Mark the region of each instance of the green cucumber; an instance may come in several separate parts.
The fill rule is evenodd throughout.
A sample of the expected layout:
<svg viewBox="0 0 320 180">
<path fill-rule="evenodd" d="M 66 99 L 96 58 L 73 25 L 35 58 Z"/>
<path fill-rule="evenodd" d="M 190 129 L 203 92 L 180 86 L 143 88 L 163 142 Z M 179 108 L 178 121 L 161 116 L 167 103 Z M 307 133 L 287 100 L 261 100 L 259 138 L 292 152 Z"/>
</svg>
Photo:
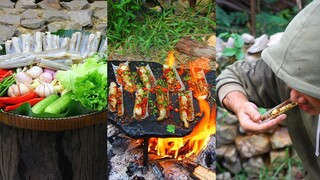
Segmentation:
<svg viewBox="0 0 320 180">
<path fill-rule="evenodd" d="M 71 90 L 63 95 L 58 99 L 45 108 L 44 112 L 48 113 L 57 114 L 64 113 L 67 109 L 69 104 L 72 100 L 71 98 L 72 94 Z"/>
<path fill-rule="evenodd" d="M 33 113 L 38 114 L 43 113 L 46 107 L 48 106 L 58 99 L 59 99 L 60 96 L 56 94 L 52 94 L 33 106 L 32 109 Z"/>
</svg>

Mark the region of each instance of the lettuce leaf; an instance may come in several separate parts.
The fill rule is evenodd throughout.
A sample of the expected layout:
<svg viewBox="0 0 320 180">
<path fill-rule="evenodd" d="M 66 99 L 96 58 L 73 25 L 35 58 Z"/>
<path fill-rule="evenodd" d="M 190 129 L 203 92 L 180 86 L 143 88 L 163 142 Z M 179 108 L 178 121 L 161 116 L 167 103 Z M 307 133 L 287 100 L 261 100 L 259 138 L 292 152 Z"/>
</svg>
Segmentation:
<svg viewBox="0 0 320 180">
<path fill-rule="evenodd" d="M 76 78 L 79 77 L 84 76 L 87 74 L 92 72 L 93 71 L 98 70 L 98 72 L 107 77 L 107 64 L 104 64 L 106 63 L 96 61 L 94 58 L 88 58 L 84 63 L 80 64 L 74 64 L 71 69 L 72 70 L 64 71 L 60 71 L 62 70 L 57 71 L 56 77 L 63 87 L 67 89 L 72 90 Z"/>
<path fill-rule="evenodd" d="M 99 111 L 106 108 L 107 104 L 107 78 L 99 72 L 96 70 L 91 72 L 84 76 L 78 77 L 75 80 L 74 87 L 70 90 L 72 90 L 74 94 L 71 99 L 73 99 L 80 102 L 83 106 L 90 108 L 91 110 L 95 110 Z"/>
<path fill-rule="evenodd" d="M 71 70 L 65 71 L 57 71 L 56 78 L 61 84 L 64 88 L 72 91 L 74 95 L 71 97 L 75 100 L 80 102 L 84 106 L 92 110 L 101 110 L 106 108 L 107 104 L 107 64 L 102 62 L 98 62 L 95 58 L 87 58 L 83 64 L 76 64 L 72 66 Z"/>
</svg>

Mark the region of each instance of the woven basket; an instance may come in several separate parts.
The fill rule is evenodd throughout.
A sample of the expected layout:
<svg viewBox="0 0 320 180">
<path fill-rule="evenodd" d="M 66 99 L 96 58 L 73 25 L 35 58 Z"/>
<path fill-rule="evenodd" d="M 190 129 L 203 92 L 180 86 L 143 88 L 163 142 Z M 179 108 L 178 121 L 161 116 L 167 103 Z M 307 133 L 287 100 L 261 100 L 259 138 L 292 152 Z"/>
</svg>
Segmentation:
<svg viewBox="0 0 320 180">
<path fill-rule="evenodd" d="M 102 111 L 97 111 L 92 113 L 74 116 L 61 118 L 38 118 L 27 116 L 15 114 L 7 112 L 0 112 L 0 122 L 5 124 L 9 126 L 25 129 L 41 131 L 62 131 L 81 128 L 97 124 L 106 122 L 107 118 L 107 109 Z"/>
</svg>

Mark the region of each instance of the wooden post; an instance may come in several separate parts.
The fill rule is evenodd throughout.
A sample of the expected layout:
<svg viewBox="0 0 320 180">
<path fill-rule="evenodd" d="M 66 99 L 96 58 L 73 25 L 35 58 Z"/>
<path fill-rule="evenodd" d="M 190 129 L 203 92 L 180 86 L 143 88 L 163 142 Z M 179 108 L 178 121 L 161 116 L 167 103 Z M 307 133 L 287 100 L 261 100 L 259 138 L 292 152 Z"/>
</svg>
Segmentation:
<svg viewBox="0 0 320 180">
<path fill-rule="evenodd" d="M 75 180 L 89 179 L 100 180 L 106 178 L 106 124 L 102 123 L 78 129 L 58 132 L 49 132 L 26 130 L 8 126 L 0 123 L 0 179 L 7 180 L 64 180 L 62 179 Z"/>
</svg>

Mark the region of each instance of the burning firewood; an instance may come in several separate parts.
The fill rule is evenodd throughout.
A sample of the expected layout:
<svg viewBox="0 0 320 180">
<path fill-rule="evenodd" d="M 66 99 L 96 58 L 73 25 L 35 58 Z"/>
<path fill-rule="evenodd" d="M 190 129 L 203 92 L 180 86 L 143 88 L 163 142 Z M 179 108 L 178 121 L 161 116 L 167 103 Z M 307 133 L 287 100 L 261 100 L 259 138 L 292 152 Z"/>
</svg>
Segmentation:
<svg viewBox="0 0 320 180">
<path fill-rule="evenodd" d="M 216 179 L 216 173 L 209 169 L 197 163 L 192 161 L 187 158 L 180 160 L 173 158 L 162 158 L 158 159 L 152 160 L 149 162 L 152 164 L 160 164 L 161 167 L 162 165 L 162 164 L 170 162 L 178 164 L 188 170 L 188 172 L 189 172 L 193 173 L 190 175 L 193 176 L 200 180 L 212 180 Z"/>
</svg>

